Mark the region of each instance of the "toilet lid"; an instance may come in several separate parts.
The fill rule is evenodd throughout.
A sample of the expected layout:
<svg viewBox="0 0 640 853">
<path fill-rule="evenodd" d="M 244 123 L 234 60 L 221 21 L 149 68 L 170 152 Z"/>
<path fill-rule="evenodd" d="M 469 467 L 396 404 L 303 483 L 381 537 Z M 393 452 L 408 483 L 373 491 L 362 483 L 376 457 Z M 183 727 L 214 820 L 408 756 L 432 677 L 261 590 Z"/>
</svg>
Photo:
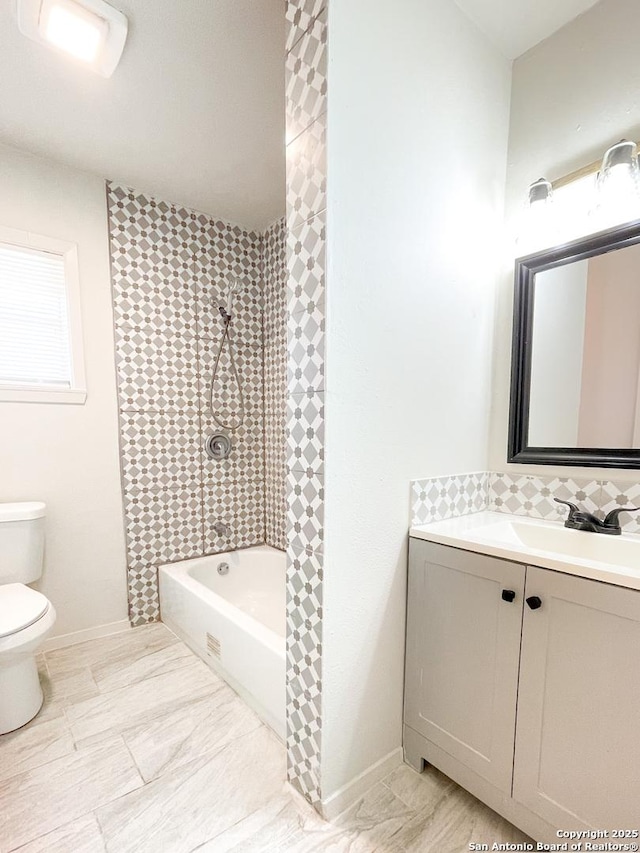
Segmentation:
<svg viewBox="0 0 640 853">
<path fill-rule="evenodd" d="M 42 594 L 20 583 L 13 583 L 0 586 L 0 638 L 9 636 L 29 626 L 38 620 L 46 611 L 49 605 L 48 599 Z"/>
</svg>

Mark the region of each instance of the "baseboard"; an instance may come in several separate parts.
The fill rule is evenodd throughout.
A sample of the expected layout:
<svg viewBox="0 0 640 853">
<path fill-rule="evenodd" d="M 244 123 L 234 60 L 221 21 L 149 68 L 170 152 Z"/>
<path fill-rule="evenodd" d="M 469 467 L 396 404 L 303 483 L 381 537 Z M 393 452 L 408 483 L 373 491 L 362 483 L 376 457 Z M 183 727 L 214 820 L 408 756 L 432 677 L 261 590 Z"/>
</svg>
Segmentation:
<svg viewBox="0 0 640 853">
<path fill-rule="evenodd" d="M 323 817 L 327 820 L 333 820 L 350 807 L 370 789 L 403 763 L 403 749 L 399 746 L 356 777 L 346 785 L 327 798 L 322 800 L 320 810 Z"/>
<path fill-rule="evenodd" d="M 45 652 L 67 647 L 88 641 L 124 632 L 132 629 L 128 620 L 123 620 L 106 624 L 49 638 L 42 644 L 41 651 Z"/>
</svg>

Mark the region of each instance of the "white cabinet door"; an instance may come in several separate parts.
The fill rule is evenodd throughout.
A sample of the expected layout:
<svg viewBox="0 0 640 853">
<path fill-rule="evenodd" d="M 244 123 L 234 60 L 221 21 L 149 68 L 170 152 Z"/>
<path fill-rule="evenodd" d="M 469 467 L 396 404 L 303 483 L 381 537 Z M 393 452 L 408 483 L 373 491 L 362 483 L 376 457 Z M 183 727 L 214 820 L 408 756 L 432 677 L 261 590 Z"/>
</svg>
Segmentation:
<svg viewBox="0 0 640 853">
<path fill-rule="evenodd" d="M 463 763 L 504 792 L 511 793 L 518 669 L 525 571 L 521 565 L 412 538 L 410 546 L 408 605 L 405 723 L 410 727 Z"/>
<path fill-rule="evenodd" d="M 524 608 L 523 632 L 513 790 L 514 798 L 557 828 L 640 829 L 640 592 L 536 568 L 527 568 L 526 597 L 538 597 L 542 605 L 537 609 Z"/>
</svg>

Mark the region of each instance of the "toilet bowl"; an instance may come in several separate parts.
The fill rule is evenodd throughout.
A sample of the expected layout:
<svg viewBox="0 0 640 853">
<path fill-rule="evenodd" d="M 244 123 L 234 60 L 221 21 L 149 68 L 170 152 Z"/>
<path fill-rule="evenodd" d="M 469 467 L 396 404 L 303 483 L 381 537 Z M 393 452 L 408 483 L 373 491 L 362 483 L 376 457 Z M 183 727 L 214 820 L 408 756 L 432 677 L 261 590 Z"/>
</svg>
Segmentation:
<svg viewBox="0 0 640 853">
<path fill-rule="evenodd" d="M 0 734 L 5 734 L 26 724 L 37 714 L 43 704 L 43 694 L 36 663 L 37 650 L 53 627 L 56 617 L 55 609 L 43 594 L 26 585 L 41 576 L 43 557 L 45 504 L 32 502 L 19 504 L 0 504 Z"/>
<path fill-rule="evenodd" d="M 44 595 L 21 584 L 0 585 L 0 734 L 4 734 L 22 726 L 37 714 L 43 704 L 43 695 L 36 663 L 36 652 L 54 625 L 56 616 L 54 608 Z"/>
</svg>

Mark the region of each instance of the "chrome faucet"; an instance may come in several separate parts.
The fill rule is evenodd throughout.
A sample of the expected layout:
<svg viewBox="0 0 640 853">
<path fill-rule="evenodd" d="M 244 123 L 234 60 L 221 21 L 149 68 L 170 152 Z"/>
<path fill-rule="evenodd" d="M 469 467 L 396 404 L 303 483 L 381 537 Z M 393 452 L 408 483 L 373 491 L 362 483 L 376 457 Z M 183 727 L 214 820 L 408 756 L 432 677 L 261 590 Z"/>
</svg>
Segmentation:
<svg viewBox="0 0 640 853">
<path fill-rule="evenodd" d="M 599 519 L 598 517 L 584 510 L 579 509 L 576 504 L 557 498 L 553 498 L 556 502 L 563 504 L 569 507 L 569 513 L 564 523 L 566 528 L 590 532 L 614 535 L 620 535 L 622 532 L 619 521 L 619 515 L 623 512 L 632 512 L 640 510 L 640 507 L 623 507 L 612 510 L 605 516 L 604 520 Z"/>
</svg>

